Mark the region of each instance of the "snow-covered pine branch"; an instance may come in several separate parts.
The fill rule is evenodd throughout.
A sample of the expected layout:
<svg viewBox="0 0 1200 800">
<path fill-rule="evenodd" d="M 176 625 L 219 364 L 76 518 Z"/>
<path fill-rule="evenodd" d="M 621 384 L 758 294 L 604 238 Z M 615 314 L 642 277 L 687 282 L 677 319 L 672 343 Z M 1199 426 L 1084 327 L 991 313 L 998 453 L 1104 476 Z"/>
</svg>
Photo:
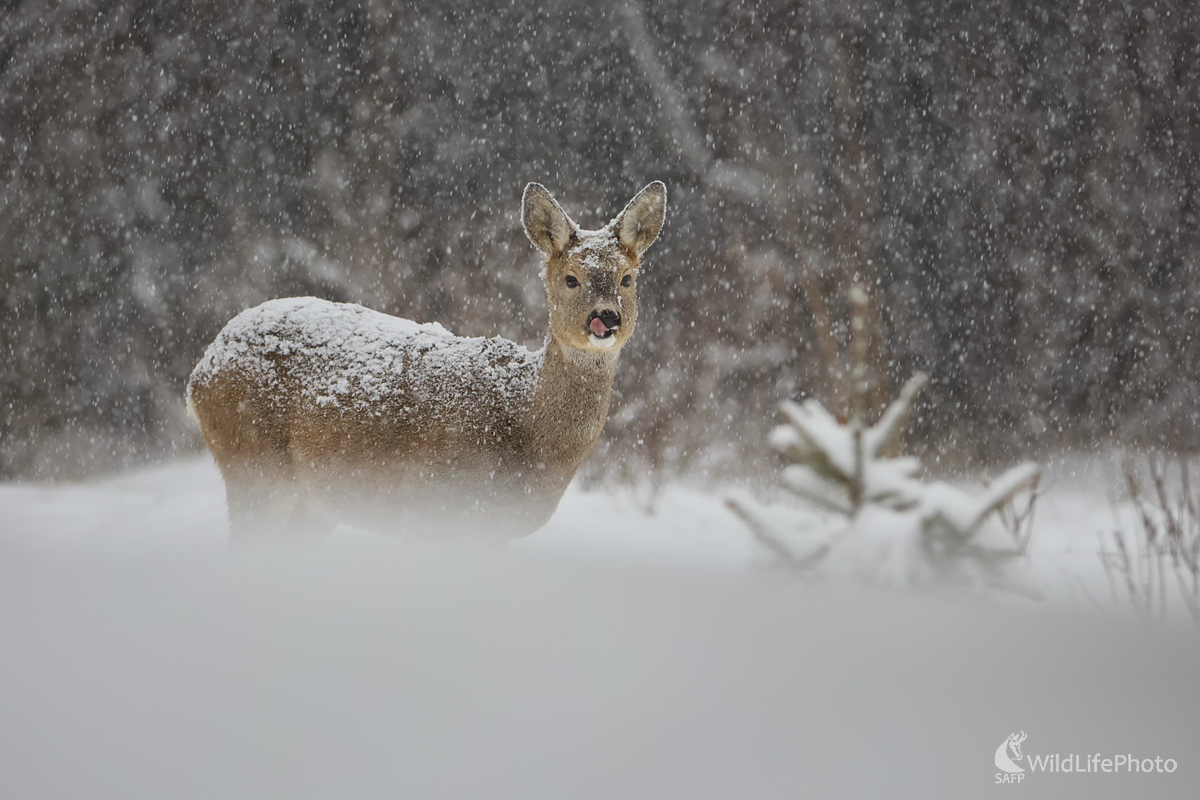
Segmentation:
<svg viewBox="0 0 1200 800">
<path fill-rule="evenodd" d="M 836 517 L 806 534 L 807 543 L 797 548 L 795 534 L 768 523 L 745 501 L 730 499 L 729 504 L 761 543 L 781 562 L 791 567 L 853 573 L 871 582 L 898 585 L 933 582 L 996 586 L 1028 594 L 1034 593 L 1020 571 L 1022 545 L 993 521 L 994 515 L 1021 492 L 1034 489 L 1040 475 L 1039 465 L 1027 461 L 1009 470 L 976 493 L 942 482 L 926 482 L 920 479 L 921 463 L 914 457 L 887 458 L 880 455 L 903 427 L 928 376 L 919 373 L 910 380 L 873 426 L 866 426 L 858 414 L 843 425 L 816 400 L 782 403 L 780 409 L 786 421 L 769 434 L 769 445 L 786 460 L 779 483 L 802 501 Z"/>
</svg>

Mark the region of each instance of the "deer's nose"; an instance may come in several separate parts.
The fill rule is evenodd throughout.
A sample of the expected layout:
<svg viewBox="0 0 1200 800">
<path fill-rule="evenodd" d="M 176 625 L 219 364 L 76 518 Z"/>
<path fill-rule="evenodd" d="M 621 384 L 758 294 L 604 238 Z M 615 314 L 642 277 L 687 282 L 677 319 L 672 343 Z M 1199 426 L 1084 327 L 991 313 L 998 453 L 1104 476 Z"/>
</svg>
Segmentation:
<svg viewBox="0 0 1200 800">
<path fill-rule="evenodd" d="M 590 314 L 587 327 L 595 336 L 602 338 L 607 338 L 620 324 L 620 314 L 610 309 L 606 309 L 602 311 L 594 311 Z"/>
</svg>

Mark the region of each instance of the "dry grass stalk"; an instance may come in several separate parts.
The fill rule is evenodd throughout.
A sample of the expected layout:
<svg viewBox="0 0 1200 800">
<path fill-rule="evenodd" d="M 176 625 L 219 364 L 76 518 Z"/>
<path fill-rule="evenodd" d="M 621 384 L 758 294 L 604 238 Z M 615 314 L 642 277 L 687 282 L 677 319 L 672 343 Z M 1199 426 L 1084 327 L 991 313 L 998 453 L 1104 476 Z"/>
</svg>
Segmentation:
<svg viewBox="0 0 1200 800">
<path fill-rule="evenodd" d="M 1111 584 L 1122 586 L 1139 617 L 1146 621 L 1162 621 L 1166 617 L 1170 602 L 1169 584 L 1174 584 L 1193 622 L 1200 628 L 1200 499 L 1191 487 L 1188 461 L 1182 457 L 1147 456 L 1143 462 L 1128 454 L 1122 460 L 1123 487 L 1135 515 L 1134 528 L 1128 532 L 1118 527 L 1112 534 L 1114 549 L 1103 551 L 1101 557 Z"/>
</svg>

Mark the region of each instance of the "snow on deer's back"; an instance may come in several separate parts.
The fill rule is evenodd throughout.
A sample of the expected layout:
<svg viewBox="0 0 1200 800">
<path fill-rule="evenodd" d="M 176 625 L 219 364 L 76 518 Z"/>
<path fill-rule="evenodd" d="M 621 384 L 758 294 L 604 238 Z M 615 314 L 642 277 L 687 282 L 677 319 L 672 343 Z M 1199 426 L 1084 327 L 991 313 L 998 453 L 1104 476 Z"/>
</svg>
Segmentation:
<svg viewBox="0 0 1200 800">
<path fill-rule="evenodd" d="M 323 532 L 342 522 L 386 532 L 410 533 L 451 530 L 506 537 L 530 533 L 549 519 L 578 466 L 601 434 L 620 350 L 630 337 L 637 318 L 636 276 L 642 252 L 657 238 L 665 216 L 665 187 L 656 181 L 641 191 L 611 223 L 596 232 L 580 229 L 541 185 L 529 184 L 523 199 L 523 223 L 528 236 L 544 255 L 550 322 L 544 348 L 534 352 L 502 338 L 457 338 L 436 323 L 420 324 L 355 306 L 302 297 L 270 301 L 237 316 L 221 332 L 192 373 L 187 399 L 225 480 L 232 532 L 236 537 Z"/>
<path fill-rule="evenodd" d="M 456 337 L 437 323 L 420 324 L 355 305 L 304 297 L 273 300 L 241 313 L 224 328 L 192 374 L 192 382 L 204 384 L 231 367 L 251 372 L 268 385 L 280 385 L 279 362 L 289 358 L 288 376 L 296 382 L 297 398 L 308 407 L 329 407 L 372 414 L 410 415 L 418 401 L 444 415 L 480 413 L 487 406 L 514 409 L 527 402 L 535 385 L 542 354 L 499 337 L 489 339 Z M 488 404 L 470 404 L 462 402 L 472 397 L 488 399 Z"/>
</svg>

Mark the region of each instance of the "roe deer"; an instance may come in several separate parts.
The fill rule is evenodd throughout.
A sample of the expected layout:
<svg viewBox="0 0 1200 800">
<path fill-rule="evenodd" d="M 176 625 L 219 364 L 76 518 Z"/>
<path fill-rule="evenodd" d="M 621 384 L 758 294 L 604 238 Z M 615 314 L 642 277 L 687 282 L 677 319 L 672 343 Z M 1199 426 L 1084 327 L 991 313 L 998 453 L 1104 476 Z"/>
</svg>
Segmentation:
<svg viewBox="0 0 1200 800">
<path fill-rule="evenodd" d="M 548 520 L 581 462 L 597 441 L 606 419 L 619 352 L 632 333 L 637 319 L 636 277 L 641 255 L 657 238 L 665 219 L 665 185 L 656 181 L 643 189 L 610 224 L 597 231 L 581 230 L 541 184 L 529 183 L 523 195 L 522 222 L 530 241 L 546 256 L 543 277 L 549 301 L 549 329 L 542 349 L 534 352 L 502 338 L 456 338 L 435 322 L 423 325 L 356 306 L 303 297 L 270 301 L 239 314 L 222 330 L 190 376 L 186 397 L 225 480 L 232 535 L 239 537 L 294 530 L 323 533 L 342 521 L 373 530 L 404 532 L 462 530 L 510 538 L 533 532 Z"/>
</svg>

